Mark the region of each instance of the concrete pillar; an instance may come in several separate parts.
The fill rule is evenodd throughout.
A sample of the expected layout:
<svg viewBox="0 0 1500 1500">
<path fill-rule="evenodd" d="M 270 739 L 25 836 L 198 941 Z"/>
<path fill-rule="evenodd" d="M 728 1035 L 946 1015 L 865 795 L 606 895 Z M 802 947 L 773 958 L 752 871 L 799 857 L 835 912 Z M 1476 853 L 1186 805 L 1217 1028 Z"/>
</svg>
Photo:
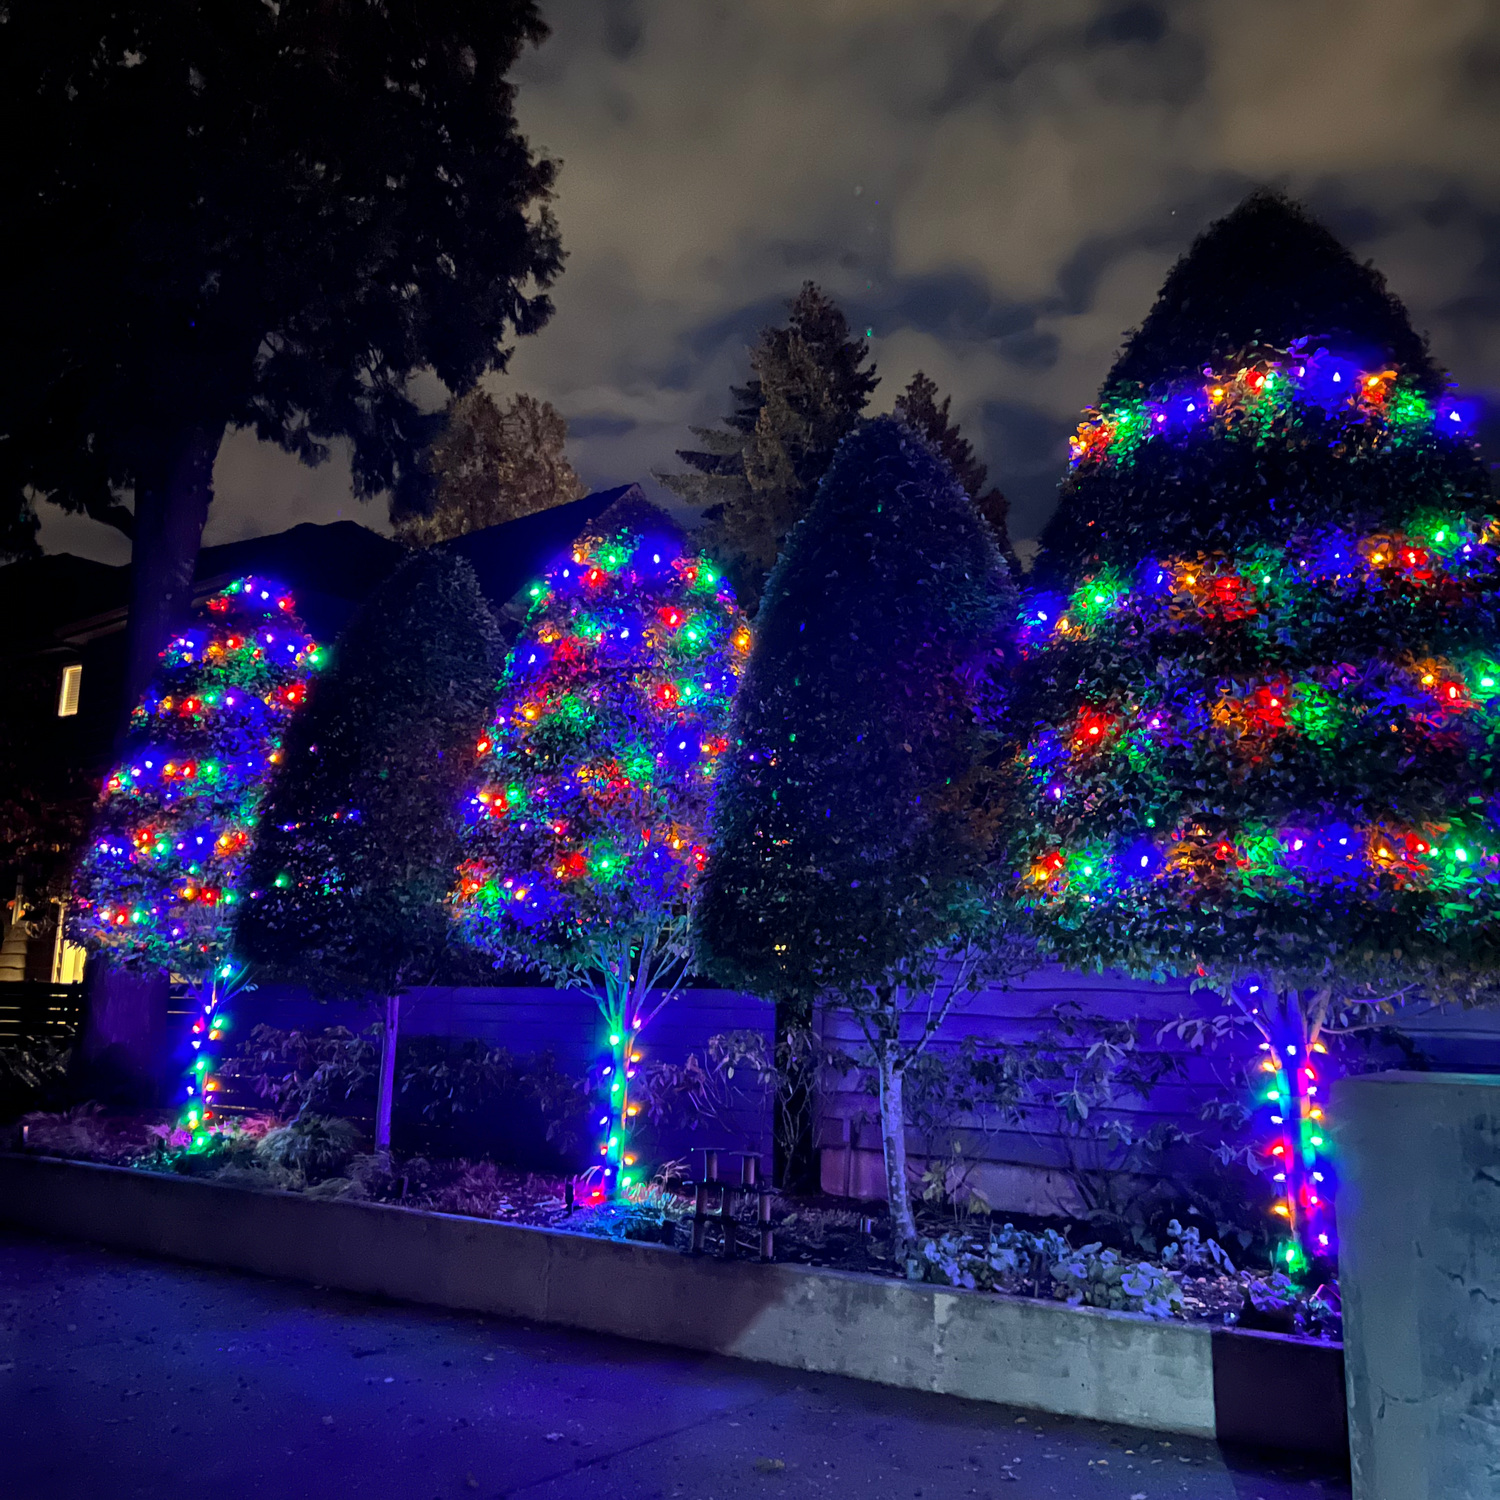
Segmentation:
<svg viewBox="0 0 1500 1500">
<path fill-rule="evenodd" d="M 1335 1082 L 1329 1114 L 1340 1178 L 1338 1221 L 1354 1500 L 1493 1500 L 1500 1495 L 1500 1076 L 1391 1072 Z"/>
</svg>

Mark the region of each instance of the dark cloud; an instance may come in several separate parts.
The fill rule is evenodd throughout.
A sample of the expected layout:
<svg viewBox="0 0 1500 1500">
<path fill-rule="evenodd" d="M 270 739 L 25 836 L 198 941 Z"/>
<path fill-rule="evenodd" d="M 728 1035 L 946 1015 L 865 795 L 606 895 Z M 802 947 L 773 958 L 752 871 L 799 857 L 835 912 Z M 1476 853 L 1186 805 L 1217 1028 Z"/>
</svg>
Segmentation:
<svg viewBox="0 0 1500 1500">
<path fill-rule="evenodd" d="M 571 422 L 573 459 L 587 481 L 603 487 L 671 466 L 692 425 L 716 421 L 746 370 L 745 346 L 807 276 L 823 282 L 870 338 L 883 381 L 874 402 L 884 410 L 919 366 L 940 383 L 1013 504 L 1018 535 L 1034 535 L 1045 518 L 1076 411 L 1091 400 L 1125 333 L 1143 318 L 1169 266 L 1201 227 L 1261 182 L 1290 188 L 1386 274 L 1461 385 L 1500 396 L 1500 17 L 1491 0 L 1263 0 L 1256 5 L 1007 0 L 543 0 L 554 37 L 522 66 L 519 110 L 535 144 L 564 161 L 558 210 L 569 255 L 551 326 L 520 346 L 498 389 L 526 388 L 555 402 Z M 312 474 L 239 438 L 221 457 L 212 540 L 359 510 L 336 463 Z"/>
</svg>

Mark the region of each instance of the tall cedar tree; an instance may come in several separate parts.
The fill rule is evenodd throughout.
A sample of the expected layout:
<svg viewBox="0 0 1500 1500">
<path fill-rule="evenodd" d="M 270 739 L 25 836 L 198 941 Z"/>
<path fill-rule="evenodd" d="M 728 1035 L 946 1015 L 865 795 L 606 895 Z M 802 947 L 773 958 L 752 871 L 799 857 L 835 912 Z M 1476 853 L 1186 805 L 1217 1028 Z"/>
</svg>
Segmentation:
<svg viewBox="0 0 1500 1500">
<path fill-rule="evenodd" d="M 991 880 L 996 709 L 1015 594 L 992 536 L 948 466 L 905 423 L 883 417 L 864 424 L 842 443 L 809 514 L 793 533 L 767 587 L 753 655 L 736 702 L 731 752 L 715 802 L 708 864 L 695 922 L 699 966 L 728 984 L 760 994 L 822 997 L 854 1012 L 873 1052 L 895 1246 L 904 1257 L 916 1238 L 906 1174 L 903 1076 L 961 992 L 991 976 L 1006 950 Z"/>
<path fill-rule="evenodd" d="M 813 282 L 807 282 L 790 305 L 787 325 L 763 329 L 749 356 L 754 378 L 745 386 L 730 388 L 736 404 L 723 429 L 693 429 L 704 449 L 678 452 L 690 472 L 657 476 L 674 493 L 705 508 L 708 524 L 700 540 L 726 568 L 746 609 L 753 610 L 785 537 L 805 512 L 840 440 L 854 427 L 879 381 L 864 342 L 851 336 L 844 314 Z"/>
<path fill-rule="evenodd" d="M 444 426 L 425 458 L 434 483 L 426 509 L 392 503 L 392 518 L 397 539 L 409 546 L 425 547 L 486 527 L 502 524 L 582 497 L 586 490 L 566 457 L 567 422 L 551 404 L 521 392 L 503 405 L 477 386 L 450 404 Z"/>
<path fill-rule="evenodd" d="M 532 589 L 527 626 L 509 655 L 491 730 L 481 742 L 480 780 L 465 803 L 463 864 L 456 906 L 460 926 L 473 945 L 502 962 L 539 971 L 559 986 L 581 989 L 595 998 L 610 1041 L 598 1165 L 609 1189 L 628 1189 L 640 1176 L 630 1139 L 636 1110 L 630 1090 L 642 1029 L 682 984 L 688 957 L 688 917 L 702 871 L 709 796 L 725 751 L 729 706 L 752 639 L 729 586 L 706 556 L 686 547 L 682 533 L 656 507 L 628 498 L 610 507 Z"/>
<path fill-rule="evenodd" d="M 508 74 L 524 46 L 547 35 L 532 0 L 306 0 L 157 3 L 91 0 L 68 7 L 18 0 L 7 6 L 0 75 L 8 141 L 0 198 L 24 233 L 13 236 L 9 341 L 16 354 L 0 377 L 0 502 L 15 551 L 38 495 L 120 527 L 134 542 L 126 701 L 138 702 L 161 644 L 186 607 L 220 441 L 229 427 L 247 427 L 309 463 L 321 462 L 331 439 L 347 441 L 357 490 L 365 496 L 421 483 L 418 457 L 435 427 L 408 395 L 411 374 L 429 368 L 453 391 L 505 364 L 504 338 L 537 330 L 552 311 L 544 294 L 562 264 L 557 229 L 548 209 L 556 164 L 535 158 L 517 129 Z"/>
<path fill-rule="evenodd" d="M 239 955 L 278 978 L 304 984 L 320 995 L 378 1000 L 384 1018 L 375 1135 L 376 1150 L 389 1150 L 392 1091 L 401 994 L 406 988 L 432 982 L 454 956 L 447 898 L 457 861 L 456 811 L 490 701 L 501 652 L 499 635 L 469 563 L 440 552 L 422 552 L 407 560 L 369 599 L 340 638 L 287 742 L 285 762 L 272 787 L 249 872 L 250 899 L 243 904 L 236 934 Z"/>
<path fill-rule="evenodd" d="M 1463 405 L 1453 400 L 1384 284 L 1293 205 L 1260 195 L 1207 231 L 1181 263 L 1080 428 L 1043 567 L 1056 589 L 1024 604 L 1025 689 L 1014 708 L 1023 745 L 1015 763 L 1015 871 L 1048 945 L 1067 964 L 1202 977 L 1261 1033 L 1268 1059 L 1259 1117 L 1291 1262 L 1332 1252 L 1334 1168 L 1324 1150 L 1319 1051 L 1362 1006 L 1395 1004 L 1411 994 L 1467 999 L 1488 986 L 1499 959 L 1500 831 L 1494 820 L 1493 746 L 1500 729 L 1500 529 Z"/>
<path fill-rule="evenodd" d="M 985 488 L 988 470 L 950 416 L 951 396 L 944 397 L 940 404 L 937 399 L 938 387 L 924 372 L 918 371 L 895 402 L 894 413 L 915 430 L 946 461 L 981 516 L 991 527 L 1000 550 L 1013 574 L 1020 573 L 1019 564 L 1012 549 L 1008 529 L 1009 502 L 997 487 Z"/>
</svg>

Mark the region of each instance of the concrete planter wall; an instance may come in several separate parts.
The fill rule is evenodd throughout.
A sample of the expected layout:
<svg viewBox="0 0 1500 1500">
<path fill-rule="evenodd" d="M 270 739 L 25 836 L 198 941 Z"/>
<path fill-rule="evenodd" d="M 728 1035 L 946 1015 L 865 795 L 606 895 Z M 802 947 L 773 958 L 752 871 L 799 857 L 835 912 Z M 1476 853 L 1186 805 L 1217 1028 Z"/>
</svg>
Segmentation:
<svg viewBox="0 0 1500 1500">
<path fill-rule="evenodd" d="M 0 1220 L 44 1232 L 132 1250 L 438 1306 L 521 1317 L 652 1342 L 1083 1418 L 1341 1456 L 1345 1451 L 1342 1351 L 1336 1346 L 804 1268 L 691 1259 L 665 1248 L 381 1206 L 242 1189 L 121 1169 L 22 1155 L 0 1155 Z"/>
</svg>

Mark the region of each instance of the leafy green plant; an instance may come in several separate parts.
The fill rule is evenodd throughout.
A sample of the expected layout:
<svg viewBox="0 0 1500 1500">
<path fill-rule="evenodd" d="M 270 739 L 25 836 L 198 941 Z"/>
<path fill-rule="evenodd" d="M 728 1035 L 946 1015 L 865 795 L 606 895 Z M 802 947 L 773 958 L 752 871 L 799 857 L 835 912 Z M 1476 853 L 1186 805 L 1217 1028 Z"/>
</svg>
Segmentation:
<svg viewBox="0 0 1500 1500">
<path fill-rule="evenodd" d="M 268 1130 L 255 1148 L 256 1158 L 265 1165 L 300 1172 L 307 1181 L 313 1182 L 338 1176 L 361 1150 L 362 1138 L 359 1129 L 351 1121 L 338 1117 L 306 1114 L 286 1125 Z"/>
</svg>

